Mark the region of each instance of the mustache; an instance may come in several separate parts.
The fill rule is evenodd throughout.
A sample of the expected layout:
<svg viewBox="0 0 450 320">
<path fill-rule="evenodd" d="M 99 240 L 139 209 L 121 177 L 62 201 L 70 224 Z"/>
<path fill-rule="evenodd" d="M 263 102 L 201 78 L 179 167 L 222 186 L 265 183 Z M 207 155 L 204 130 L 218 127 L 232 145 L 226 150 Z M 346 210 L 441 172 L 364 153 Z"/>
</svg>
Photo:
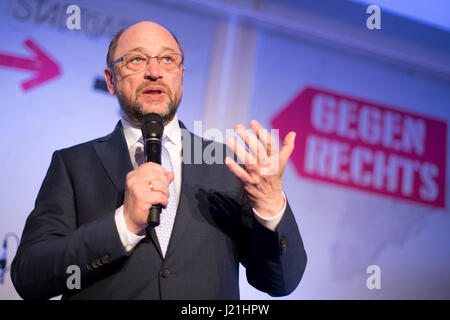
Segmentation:
<svg viewBox="0 0 450 320">
<path fill-rule="evenodd" d="M 166 92 L 167 95 L 172 96 L 172 93 L 170 88 L 168 85 L 161 81 L 150 81 L 152 82 L 147 81 L 140 84 L 136 90 L 136 93 L 141 93 L 145 90 L 144 89 L 150 86 L 160 86 L 164 88 Z"/>
</svg>

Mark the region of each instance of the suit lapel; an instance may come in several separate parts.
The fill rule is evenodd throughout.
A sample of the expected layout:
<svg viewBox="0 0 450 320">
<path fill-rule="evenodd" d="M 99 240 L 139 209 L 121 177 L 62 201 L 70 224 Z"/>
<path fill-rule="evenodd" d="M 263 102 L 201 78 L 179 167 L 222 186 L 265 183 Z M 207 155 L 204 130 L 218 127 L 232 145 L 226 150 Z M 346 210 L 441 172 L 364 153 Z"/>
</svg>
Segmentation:
<svg viewBox="0 0 450 320">
<path fill-rule="evenodd" d="M 94 147 L 103 166 L 117 190 L 123 194 L 125 187 L 125 181 L 127 173 L 133 169 L 132 166 L 127 146 L 123 132 L 120 120 L 111 134 L 95 142 Z"/>
</svg>

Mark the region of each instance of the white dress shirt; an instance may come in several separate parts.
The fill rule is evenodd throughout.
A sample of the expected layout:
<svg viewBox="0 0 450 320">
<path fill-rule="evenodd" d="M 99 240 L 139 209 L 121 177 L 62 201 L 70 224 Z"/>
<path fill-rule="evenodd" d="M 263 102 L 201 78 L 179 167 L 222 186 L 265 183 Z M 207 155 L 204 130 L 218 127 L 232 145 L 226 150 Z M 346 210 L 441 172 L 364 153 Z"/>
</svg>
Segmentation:
<svg viewBox="0 0 450 320">
<path fill-rule="evenodd" d="M 173 120 L 168 123 L 164 128 L 164 133 L 168 138 L 164 145 L 168 151 L 170 156 L 174 173 L 174 179 L 176 195 L 176 201 L 177 207 L 179 202 L 181 187 L 182 153 L 181 130 L 176 115 Z M 115 211 L 115 222 L 122 243 L 126 251 L 129 252 L 146 236 L 139 236 L 135 234 L 127 229 L 125 219 L 123 213 L 123 204 Z M 139 141 L 142 136 L 141 129 L 134 126 L 125 120 L 121 119 L 124 134 L 134 170 L 138 165 L 135 159 L 136 150 L 144 147 Z M 278 225 L 286 209 L 286 199 L 283 192 L 284 202 L 283 207 L 279 214 L 271 218 L 264 218 L 253 209 L 255 217 L 259 222 L 270 230 L 274 231 Z"/>
</svg>

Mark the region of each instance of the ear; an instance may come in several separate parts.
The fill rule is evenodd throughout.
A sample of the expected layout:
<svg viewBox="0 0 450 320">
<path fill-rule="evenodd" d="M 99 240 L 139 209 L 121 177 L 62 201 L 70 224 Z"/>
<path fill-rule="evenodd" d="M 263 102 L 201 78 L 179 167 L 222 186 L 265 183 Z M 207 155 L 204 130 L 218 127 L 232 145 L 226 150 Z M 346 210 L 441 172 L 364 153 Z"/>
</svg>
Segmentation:
<svg viewBox="0 0 450 320">
<path fill-rule="evenodd" d="M 185 68 L 182 64 L 181 78 L 181 82 L 183 83 Z"/>
<path fill-rule="evenodd" d="M 115 79 L 113 72 L 108 68 L 105 68 L 104 70 L 104 74 L 106 83 L 108 90 L 111 95 L 115 95 L 114 83 Z"/>
</svg>

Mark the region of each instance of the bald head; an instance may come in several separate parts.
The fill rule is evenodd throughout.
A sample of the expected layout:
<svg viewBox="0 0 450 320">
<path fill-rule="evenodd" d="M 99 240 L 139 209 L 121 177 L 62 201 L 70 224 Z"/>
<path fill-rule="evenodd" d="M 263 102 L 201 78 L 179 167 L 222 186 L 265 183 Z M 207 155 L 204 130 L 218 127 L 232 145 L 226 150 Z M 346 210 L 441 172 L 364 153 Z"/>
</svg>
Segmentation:
<svg viewBox="0 0 450 320">
<path fill-rule="evenodd" d="M 184 61 L 184 53 L 178 40 L 173 33 L 160 25 L 151 21 L 142 21 L 118 32 L 113 38 L 110 43 L 106 61 L 108 66 L 116 59 L 117 59 L 123 55 L 123 48 L 133 49 L 132 48 L 128 48 L 130 43 L 136 40 L 140 40 L 145 41 L 145 37 L 150 37 L 156 40 L 161 38 L 161 41 L 169 41 L 173 40 L 173 46 L 178 49 L 182 56 L 182 65 Z M 116 52 L 118 47 L 120 52 Z"/>
</svg>

